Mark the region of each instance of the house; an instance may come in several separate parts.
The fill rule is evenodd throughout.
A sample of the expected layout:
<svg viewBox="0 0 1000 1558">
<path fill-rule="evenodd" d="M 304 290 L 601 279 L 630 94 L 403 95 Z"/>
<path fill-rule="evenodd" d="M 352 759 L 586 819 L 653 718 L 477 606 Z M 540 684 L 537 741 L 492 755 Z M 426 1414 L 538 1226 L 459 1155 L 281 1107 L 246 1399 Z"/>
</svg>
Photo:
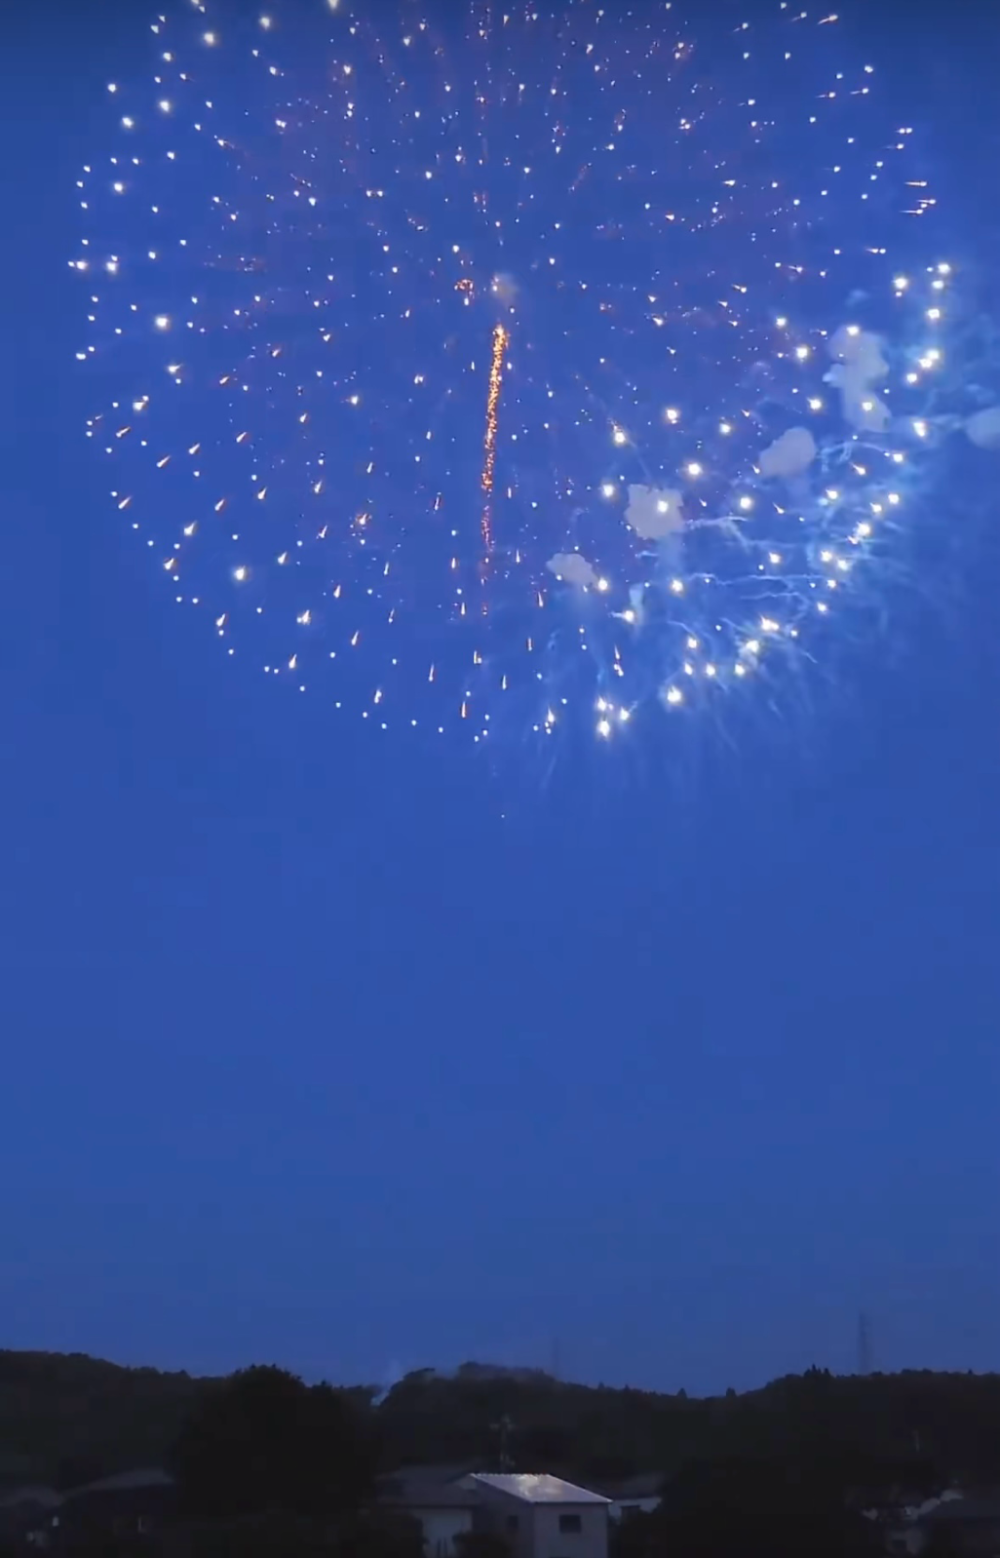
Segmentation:
<svg viewBox="0 0 1000 1558">
<path fill-rule="evenodd" d="M 62 1497 L 51 1487 L 40 1485 L 27 1485 L 7 1492 L 0 1499 L 0 1543 L 7 1547 L 25 1545 L 41 1548 L 49 1545 L 52 1518 L 63 1502 Z"/>
<path fill-rule="evenodd" d="M 609 1498 L 549 1475 L 479 1473 L 462 1466 L 410 1466 L 378 1479 L 377 1504 L 414 1516 L 422 1527 L 427 1558 L 456 1558 L 456 1537 L 475 1531 L 492 1531 L 505 1537 L 515 1558 L 607 1558 Z"/>
<path fill-rule="evenodd" d="M 648 1472 L 634 1475 L 616 1482 L 602 1484 L 600 1489 L 611 1501 L 608 1513 L 611 1520 L 617 1523 L 635 1513 L 652 1513 L 661 1503 L 664 1475 L 658 1472 Z"/>
<path fill-rule="evenodd" d="M 455 1558 L 455 1536 L 472 1530 L 479 1501 L 475 1492 L 459 1485 L 469 1469 L 467 1464 L 438 1466 L 432 1465 L 406 1467 L 378 1479 L 376 1498 L 380 1506 L 410 1515 L 419 1522 L 423 1531 L 426 1558 Z"/>
<path fill-rule="evenodd" d="M 950 1549 L 972 1555 L 983 1555 L 988 1558 L 1000 1552 L 1000 1493 L 943 1499 L 921 1516 L 915 1524 L 921 1539 L 916 1550 L 921 1552 L 934 1539 L 943 1538 Z"/>
<path fill-rule="evenodd" d="M 161 1468 L 146 1468 L 114 1475 L 69 1491 L 63 1497 L 60 1509 L 51 1517 L 52 1547 L 66 1551 L 80 1544 L 88 1545 L 102 1538 L 147 1535 L 169 1522 L 176 1508 L 174 1480 Z"/>
<path fill-rule="evenodd" d="M 479 1502 L 477 1525 L 506 1536 L 516 1558 L 608 1558 L 610 1499 L 549 1474 L 474 1473 L 462 1479 L 460 1485 L 473 1491 Z"/>
<path fill-rule="evenodd" d="M 927 1544 L 929 1529 L 923 1523 L 928 1516 L 945 1504 L 962 1499 L 963 1495 L 956 1489 L 948 1489 L 928 1498 L 916 1491 L 896 1488 L 873 1499 L 869 1497 L 859 1503 L 856 1499 L 853 1505 L 857 1513 L 877 1526 L 886 1552 L 898 1558 L 917 1558 Z"/>
</svg>

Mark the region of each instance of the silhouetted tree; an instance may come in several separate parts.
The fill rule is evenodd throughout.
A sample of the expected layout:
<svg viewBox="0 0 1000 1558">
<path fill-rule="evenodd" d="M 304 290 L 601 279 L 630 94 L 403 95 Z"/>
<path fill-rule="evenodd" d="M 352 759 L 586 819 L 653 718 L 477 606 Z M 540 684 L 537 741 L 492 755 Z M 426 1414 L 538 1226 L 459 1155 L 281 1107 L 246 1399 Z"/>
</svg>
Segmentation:
<svg viewBox="0 0 1000 1558">
<path fill-rule="evenodd" d="M 423 1530 L 419 1520 L 401 1511 L 374 1507 L 365 1511 L 343 1535 L 338 1547 L 338 1558 L 425 1558 Z"/>
<path fill-rule="evenodd" d="M 615 1540 L 615 1558 L 756 1558 L 848 1558 L 876 1551 L 867 1523 L 847 1510 L 837 1479 L 827 1476 L 821 1465 L 736 1457 L 720 1461 L 691 1463 L 666 1488 L 662 1504 L 654 1514 L 625 1521 Z"/>
<path fill-rule="evenodd" d="M 510 1449 L 523 1469 L 554 1469 L 584 1484 L 656 1469 L 674 1477 L 685 1461 L 757 1456 L 787 1461 L 808 1445 L 815 1459 L 867 1458 L 873 1469 L 851 1476 L 873 1504 L 894 1483 L 919 1491 L 927 1480 L 920 1458 L 934 1466 L 934 1477 L 963 1485 L 1000 1483 L 1000 1375 L 909 1371 L 896 1375 L 777 1378 L 762 1389 L 707 1399 L 575 1384 L 530 1371 L 485 1371 L 479 1366 L 458 1378 L 423 1369 L 406 1377 L 373 1410 L 371 1390 L 343 1391 L 364 1421 L 376 1424 L 385 1471 L 409 1463 L 444 1462 L 484 1467 L 497 1452 L 495 1424 L 507 1413 L 517 1426 Z M 46 1483 L 64 1488 L 115 1472 L 163 1464 L 186 1419 L 223 1388 L 223 1382 L 148 1369 L 128 1369 L 82 1355 L 0 1351 L 0 1487 Z"/>
<path fill-rule="evenodd" d="M 280 1512 L 252 1515 L 238 1520 L 199 1526 L 186 1534 L 185 1550 L 194 1558 L 340 1558 L 334 1536 L 314 1521 Z"/>
<path fill-rule="evenodd" d="M 962 1558 L 965 1552 L 960 1535 L 945 1522 L 935 1522 L 931 1524 L 930 1533 L 926 1544 L 922 1550 L 922 1558 Z"/>
<path fill-rule="evenodd" d="M 371 1430 L 354 1403 L 329 1385 L 306 1386 L 300 1379 L 276 1367 L 254 1367 L 235 1374 L 204 1397 L 180 1433 L 170 1460 L 177 1482 L 181 1511 L 197 1520 L 229 1520 L 278 1512 L 327 1522 L 341 1520 L 358 1509 L 370 1486 L 374 1468 Z"/>
<path fill-rule="evenodd" d="M 419 1521 L 401 1512 L 369 1508 L 335 1530 L 318 1521 L 280 1513 L 273 1513 L 197 1530 L 190 1544 L 191 1558 L 425 1558 L 423 1534 Z"/>
<path fill-rule="evenodd" d="M 92 1454 L 80 1453 L 61 1457 L 56 1465 L 52 1483 L 56 1488 L 66 1490 L 79 1487 L 99 1479 L 105 1474 L 106 1470 L 101 1458 Z"/>
<path fill-rule="evenodd" d="M 504 1537 L 495 1531 L 472 1530 L 458 1533 L 453 1540 L 458 1558 L 511 1558 L 511 1547 Z"/>
<path fill-rule="evenodd" d="M 517 1464 L 521 1470 L 532 1472 L 543 1470 L 551 1472 L 570 1463 L 573 1458 L 574 1446 L 574 1435 L 563 1426 L 557 1425 L 540 1424 L 536 1426 L 530 1426 L 518 1434 L 515 1447 Z"/>
<path fill-rule="evenodd" d="M 610 1524 L 609 1543 L 610 1558 L 664 1558 L 665 1524 L 659 1511 L 649 1512 L 638 1510 L 626 1511 L 621 1520 Z M 683 1558 L 678 1554 L 673 1558 Z"/>
</svg>

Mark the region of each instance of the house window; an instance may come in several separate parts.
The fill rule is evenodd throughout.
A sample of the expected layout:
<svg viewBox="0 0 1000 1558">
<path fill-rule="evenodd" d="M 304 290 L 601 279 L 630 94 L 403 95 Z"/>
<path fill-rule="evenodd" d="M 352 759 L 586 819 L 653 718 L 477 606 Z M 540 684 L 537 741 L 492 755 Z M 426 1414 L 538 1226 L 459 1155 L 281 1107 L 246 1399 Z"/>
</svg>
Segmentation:
<svg viewBox="0 0 1000 1558">
<path fill-rule="evenodd" d="M 561 1514 L 559 1517 L 559 1531 L 563 1534 L 580 1533 L 582 1529 L 582 1523 L 580 1514 Z"/>
</svg>

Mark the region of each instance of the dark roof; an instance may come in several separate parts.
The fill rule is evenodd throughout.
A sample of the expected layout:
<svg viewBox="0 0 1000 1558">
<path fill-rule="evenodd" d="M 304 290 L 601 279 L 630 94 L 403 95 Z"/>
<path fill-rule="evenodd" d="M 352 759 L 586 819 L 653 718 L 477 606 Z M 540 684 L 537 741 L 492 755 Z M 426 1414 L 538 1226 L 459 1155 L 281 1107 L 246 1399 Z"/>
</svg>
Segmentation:
<svg viewBox="0 0 1000 1558">
<path fill-rule="evenodd" d="M 920 1524 L 939 1524 L 957 1522 L 1000 1521 L 1000 1492 L 978 1496 L 944 1500 L 922 1517 Z"/>
<path fill-rule="evenodd" d="M 463 1460 L 458 1462 L 406 1464 L 386 1473 L 380 1474 L 378 1481 L 403 1476 L 430 1482 L 445 1483 L 453 1482 L 475 1470 L 478 1466 L 476 1461 Z"/>
<path fill-rule="evenodd" d="M 113 1475 L 73 1489 L 65 1495 L 67 1500 L 86 1495 L 170 1487 L 174 1486 L 174 1479 L 166 1472 L 159 1467 L 137 1469 Z"/>
<path fill-rule="evenodd" d="M 377 1495 L 379 1503 L 406 1508 L 475 1508 L 478 1502 L 475 1493 L 459 1485 L 459 1479 L 468 1473 L 468 1463 L 460 1464 L 404 1466 L 377 1479 Z"/>
<path fill-rule="evenodd" d="M 647 1499 L 659 1497 L 662 1493 L 665 1478 L 663 1472 L 646 1472 L 635 1474 L 627 1478 L 601 1484 L 599 1490 L 614 1501 L 634 1499 Z"/>
<path fill-rule="evenodd" d="M 0 1507 L 9 1509 L 27 1506 L 50 1508 L 59 1506 L 62 1502 L 62 1497 L 52 1488 L 42 1485 L 28 1485 L 11 1490 L 0 1497 Z"/>
</svg>

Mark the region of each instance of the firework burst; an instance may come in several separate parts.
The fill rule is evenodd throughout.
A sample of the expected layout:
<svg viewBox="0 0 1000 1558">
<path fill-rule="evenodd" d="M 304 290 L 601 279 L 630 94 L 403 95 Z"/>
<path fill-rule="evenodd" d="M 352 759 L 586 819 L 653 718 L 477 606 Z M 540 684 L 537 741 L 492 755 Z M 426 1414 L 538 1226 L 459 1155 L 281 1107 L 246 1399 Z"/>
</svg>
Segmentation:
<svg viewBox="0 0 1000 1558">
<path fill-rule="evenodd" d="M 261 14 L 207 0 L 152 19 L 149 73 L 108 87 L 118 142 L 88 158 L 79 182 L 86 234 L 73 263 L 87 284 L 89 336 L 80 351 L 103 396 L 88 431 L 108 462 L 110 494 L 182 608 L 204 618 L 230 657 L 385 727 L 445 730 L 455 719 L 481 741 L 507 706 L 544 738 L 568 718 L 608 738 L 623 726 L 743 691 L 808 644 L 810 653 L 878 588 L 880 560 L 896 542 L 949 428 L 988 448 L 1000 444 L 996 406 L 963 390 L 949 335 L 952 272 L 931 231 L 936 199 L 913 153 L 913 135 L 882 110 L 873 65 L 846 57 L 835 18 L 774 8 L 750 23 L 724 6 L 687 24 L 677 7 L 610 11 L 585 0 L 502 14 L 478 7 L 286 3 Z"/>
</svg>

